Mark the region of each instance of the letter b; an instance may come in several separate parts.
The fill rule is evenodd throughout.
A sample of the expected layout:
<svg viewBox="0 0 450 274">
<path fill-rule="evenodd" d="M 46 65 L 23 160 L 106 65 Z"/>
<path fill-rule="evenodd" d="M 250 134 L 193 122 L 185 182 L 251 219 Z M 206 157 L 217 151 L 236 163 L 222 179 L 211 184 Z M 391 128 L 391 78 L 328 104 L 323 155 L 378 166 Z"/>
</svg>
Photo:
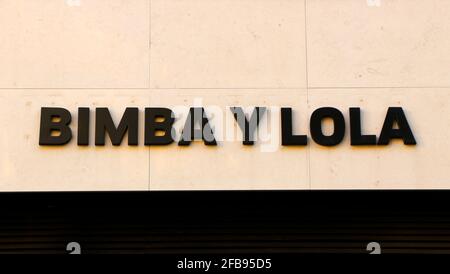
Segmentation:
<svg viewBox="0 0 450 274">
<path fill-rule="evenodd" d="M 69 111 L 63 108 L 50 108 L 43 107 L 41 110 L 40 135 L 39 136 L 39 145 L 43 146 L 50 145 L 65 145 L 70 141 L 72 137 L 72 133 L 69 125 L 71 122 L 71 115 Z M 56 132 L 57 134 L 52 134 Z"/>
</svg>

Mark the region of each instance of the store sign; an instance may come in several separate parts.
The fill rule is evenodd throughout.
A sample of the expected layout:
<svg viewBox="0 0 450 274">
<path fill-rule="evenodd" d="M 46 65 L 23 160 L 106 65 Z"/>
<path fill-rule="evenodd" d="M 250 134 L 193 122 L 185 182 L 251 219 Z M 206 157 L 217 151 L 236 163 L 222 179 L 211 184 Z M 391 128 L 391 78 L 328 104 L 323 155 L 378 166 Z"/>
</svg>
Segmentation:
<svg viewBox="0 0 450 274">
<path fill-rule="evenodd" d="M 202 140 L 205 145 L 211 146 L 218 145 L 213 129 L 203 107 L 191 107 L 180 136 L 177 135 L 173 127 L 175 119 L 174 113 L 170 108 L 145 108 L 144 145 L 149 146 L 169 145 L 175 142 L 180 146 L 189 146 L 193 140 Z M 349 109 L 349 120 L 350 142 L 351 146 L 364 146 L 387 145 L 394 139 L 401 139 L 405 145 L 415 145 L 416 141 L 405 114 L 401 107 L 389 107 L 386 114 L 381 131 L 378 136 L 362 134 L 361 108 L 353 107 Z M 113 120 L 108 108 L 98 108 L 94 109 L 95 119 L 95 146 L 104 146 L 107 134 L 115 147 L 121 145 L 124 138 L 128 132 L 128 145 L 135 146 L 139 144 L 139 108 L 130 107 L 125 109 L 123 116 L 117 126 Z M 346 119 L 340 110 L 332 107 L 322 107 L 313 111 L 309 120 L 310 138 L 316 143 L 323 146 L 336 146 L 343 141 L 346 130 Z M 39 145 L 44 146 L 59 146 L 67 144 L 74 138 L 71 125 L 72 117 L 70 111 L 64 108 L 50 107 L 42 107 L 41 111 Z M 262 118 L 267 111 L 267 107 L 255 107 L 252 113 L 246 115 L 242 107 L 231 107 L 230 110 L 241 131 L 243 138 L 243 145 L 253 145 L 255 141 L 255 134 Z M 308 142 L 308 135 L 293 135 L 292 108 L 282 107 L 281 112 L 281 145 L 286 146 L 305 146 Z M 90 121 L 91 109 L 84 107 L 78 108 L 77 143 L 80 147 L 90 145 Z M 325 119 L 330 119 L 334 126 L 333 134 L 324 134 L 322 124 Z"/>
</svg>

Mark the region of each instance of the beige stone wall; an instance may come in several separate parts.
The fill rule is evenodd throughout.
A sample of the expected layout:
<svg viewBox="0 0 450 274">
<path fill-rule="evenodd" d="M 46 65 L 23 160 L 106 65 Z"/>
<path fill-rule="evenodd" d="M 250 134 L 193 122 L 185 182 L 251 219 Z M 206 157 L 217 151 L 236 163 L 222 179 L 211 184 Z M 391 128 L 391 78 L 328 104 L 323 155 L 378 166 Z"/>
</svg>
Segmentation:
<svg viewBox="0 0 450 274">
<path fill-rule="evenodd" d="M 450 1 L 442 0 L 137 0 L 0 0 L 0 191 L 89 190 L 260 189 L 330 189 L 450 188 L 450 107 Z M 225 110 L 229 106 L 273 106 L 274 126 L 270 134 L 275 142 L 280 133 L 276 110 L 280 106 L 294 107 L 295 133 L 309 135 L 308 120 L 313 109 L 324 106 L 337 107 L 344 113 L 348 127 L 348 108 L 356 105 L 362 107 L 365 133 L 379 134 L 387 107 L 400 106 L 404 108 L 417 140 L 417 146 L 406 146 L 397 141 L 386 147 L 350 147 L 348 128 L 343 143 L 333 148 L 322 147 L 310 141 L 307 147 L 281 147 L 279 143 L 267 150 L 263 141 L 246 148 L 239 142 L 223 141 L 216 147 L 206 147 L 200 142 L 181 148 L 174 144 L 166 147 L 122 146 L 114 147 L 109 143 L 104 147 L 78 147 L 75 140 L 63 147 L 42 147 L 38 145 L 40 110 L 41 106 L 57 106 L 71 109 L 75 126 L 77 106 L 109 107 L 115 119 L 119 119 L 125 107 L 138 106 L 142 112 L 145 106 L 190 106 L 200 103 Z M 176 125 L 178 131 L 184 122 L 181 109 Z"/>
</svg>

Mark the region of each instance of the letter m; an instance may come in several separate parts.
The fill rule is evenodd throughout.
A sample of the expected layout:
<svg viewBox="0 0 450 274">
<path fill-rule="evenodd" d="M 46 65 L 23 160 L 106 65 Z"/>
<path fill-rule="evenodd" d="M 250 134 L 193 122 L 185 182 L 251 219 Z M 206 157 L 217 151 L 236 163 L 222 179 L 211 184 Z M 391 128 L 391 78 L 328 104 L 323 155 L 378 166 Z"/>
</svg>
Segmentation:
<svg viewBox="0 0 450 274">
<path fill-rule="evenodd" d="M 121 143 L 127 131 L 128 131 L 128 145 L 138 145 L 138 118 L 139 112 L 138 108 L 126 108 L 122 118 L 118 126 L 116 127 L 110 114 L 108 108 L 96 108 L 95 138 L 95 145 L 100 146 L 104 146 L 105 142 L 106 132 L 110 136 L 111 142 L 114 146 L 119 146 Z"/>
</svg>

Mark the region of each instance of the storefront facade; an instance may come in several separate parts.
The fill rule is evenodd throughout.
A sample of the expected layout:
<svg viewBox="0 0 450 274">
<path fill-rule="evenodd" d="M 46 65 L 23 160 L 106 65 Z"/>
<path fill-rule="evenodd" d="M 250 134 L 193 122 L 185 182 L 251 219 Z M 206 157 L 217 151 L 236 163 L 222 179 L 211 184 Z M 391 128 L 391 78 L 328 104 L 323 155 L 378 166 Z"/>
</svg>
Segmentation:
<svg viewBox="0 0 450 274">
<path fill-rule="evenodd" d="M 0 95 L 0 193 L 75 192 L 223 190 L 283 190 L 292 191 L 315 190 L 449 189 L 450 145 L 450 88 L 449 19 L 450 3 L 443 0 L 358 0 L 338 1 L 316 0 L 130 0 L 35 0 L 0 1 Z M 193 139 L 182 139 L 187 132 Z"/>
<path fill-rule="evenodd" d="M 347 189 L 448 188 L 449 139 L 447 102 L 450 95 L 447 71 L 445 2 L 411 4 L 407 1 L 380 1 L 380 5 L 357 0 L 346 3 L 323 1 L 245 1 L 238 3 L 223 0 L 206 3 L 202 1 L 158 1 L 138 0 L 127 3 L 120 1 L 60 1 L 47 2 L 3 1 L 1 9 L 2 31 L 0 87 L 1 123 L 0 191 L 189 190 L 236 189 Z M 203 106 L 207 116 L 216 115 L 211 124 L 217 131 L 232 128 L 237 139 L 243 136 L 230 114 L 229 107 L 243 107 L 248 118 L 255 106 L 267 108 L 268 128 L 252 146 L 243 146 L 242 142 L 224 137 L 215 147 L 204 146 L 200 141 L 186 148 L 175 144 L 164 146 L 144 146 L 144 109 L 151 107 L 171 108 L 176 115 L 175 126 L 179 135 L 185 123 L 189 107 Z M 361 108 L 361 133 L 379 137 L 389 107 L 402 107 L 417 145 L 404 145 L 402 140 L 395 140 L 384 146 L 351 146 L 349 110 L 352 106 Z M 139 108 L 139 146 L 123 145 L 113 147 L 107 136 L 104 147 L 94 145 L 95 108 L 108 108 L 114 123 L 118 125 L 126 108 Z M 71 125 L 74 137 L 66 146 L 48 147 L 39 145 L 41 108 L 62 107 L 73 113 Z M 346 127 L 342 142 L 335 146 L 327 147 L 313 142 L 309 128 L 311 113 L 322 107 L 336 108 L 344 115 Z M 292 108 L 292 134 L 308 136 L 308 146 L 282 146 L 280 108 Z M 83 147 L 76 145 L 78 108 L 90 108 L 90 145 Z M 330 135 L 333 131 L 331 121 L 324 121 L 323 130 Z M 430 33 L 430 26 L 441 25 Z"/>
</svg>

